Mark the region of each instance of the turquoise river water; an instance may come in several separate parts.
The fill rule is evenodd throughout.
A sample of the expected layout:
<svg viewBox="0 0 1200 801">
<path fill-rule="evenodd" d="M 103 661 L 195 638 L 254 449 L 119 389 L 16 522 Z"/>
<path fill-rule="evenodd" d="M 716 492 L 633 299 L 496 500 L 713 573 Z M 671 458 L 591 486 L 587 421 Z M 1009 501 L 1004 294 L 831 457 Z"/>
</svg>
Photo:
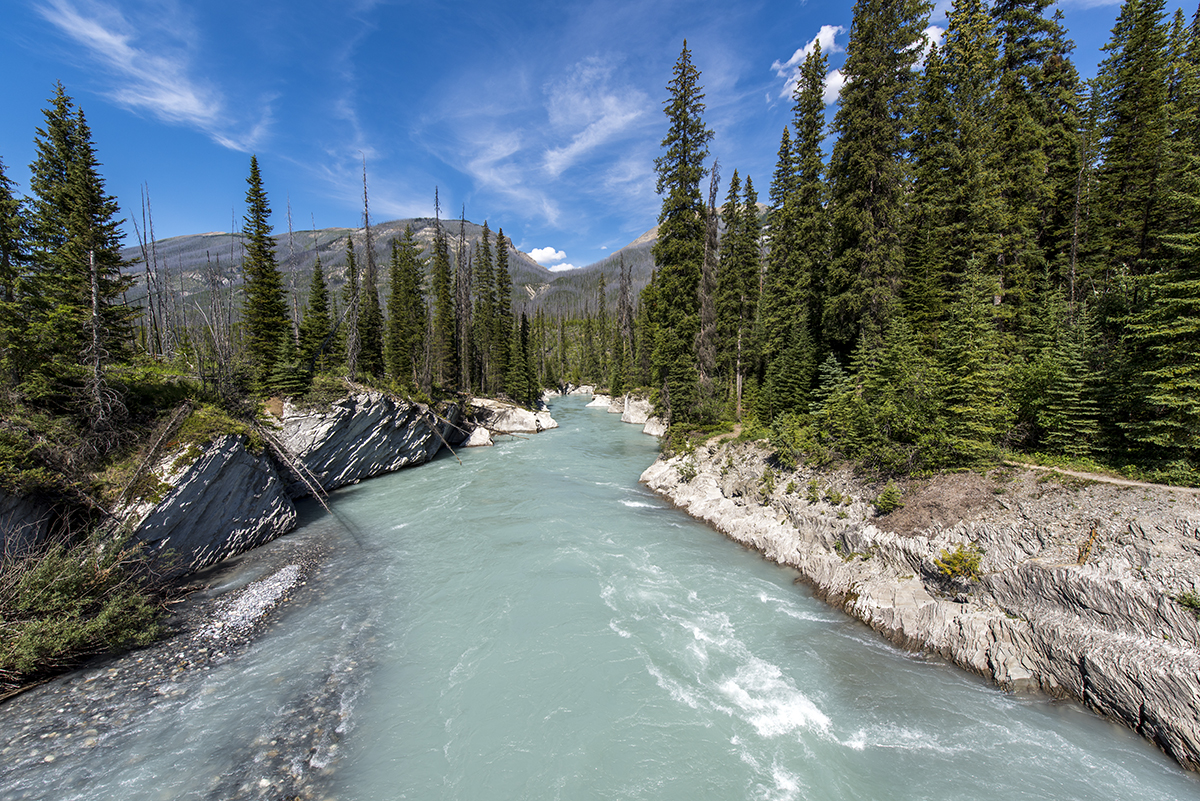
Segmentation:
<svg viewBox="0 0 1200 801">
<path fill-rule="evenodd" d="M 639 485 L 637 476 L 656 457 L 656 440 L 573 397 L 551 407 L 560 429 L 470 452 L 360 484 L 334 494 L 336 518 L 315 515 L 290 538 L 324 538 L 335 545 L 310 600 L 281 608 L 277 624 L 239 658 L 213 668 L 175 704 L 142 711 L 143 719 L 105 770 L 62 767 L 60 798 L 220 798 L 220 776 L 254 740 L 270 737 L 304 697 L 337 704 L 340 725 L 315 748 L 293 757 L 329 767 L 317 793 L 340 799 L 680 799 L 1200 799 L 1200 783 L 1136 735 L 1070 704 L 1004 693 L 959 670 L 900 651 L 860 624 L 817 601 L 792 573 L 723 538 Z"/>
</svg>

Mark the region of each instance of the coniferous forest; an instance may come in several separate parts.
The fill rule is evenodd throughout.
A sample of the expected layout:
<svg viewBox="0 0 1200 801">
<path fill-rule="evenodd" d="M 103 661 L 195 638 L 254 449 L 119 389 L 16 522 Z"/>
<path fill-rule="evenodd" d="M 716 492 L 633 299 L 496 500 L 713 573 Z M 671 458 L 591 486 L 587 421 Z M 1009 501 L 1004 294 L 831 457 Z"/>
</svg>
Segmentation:
<svg viewBox="0 0 1200 801">
<path fill-rule="evenodd" d="M 769 433 L 784 459 L 843 457 L 886 472 L 908 473 L 987 463 L 1007 451 L 1035 452 L 1117 466 L 1163 479 L 1194 482 L 1200 455 L 1200 16 L 1165 18 L 1162 1 L 1130 0 L 1123 6 L 1094 81 L 1082 83 L 1071 60 L 1072 45 L 1048 0 L 956 1 L 941 47 L 924 46 L 925 4 L 858 1 L 844 70 L 847 80 L 827 140 L 822 98 L 826 61 L 818 46 L 801 66 L 791 126 L 783 130 L 764 219 L 751 180 L 733 171 L 722 208 L 717 207 L 719 164 L 708 159 L 703 87 L 686 42 L 669 85 L 668 130 L 656 168 L 663 202 L 652 283 L 641 293 L 640 337 L 655 344 L 635 382 L 650 385 L 658 407 L 676 426 L 701 427 L 732 418 Z"/>
<path fill-rule="evenodd" d="M 209 258 L 200 290 L 182 293 L 156 255 L 148 197 L 133 224 L 141 258 L 123 257 L 123 213 L 105 187 L 87 118 L 60 84 L 45 107 L 25 197 L 0 160 L 0 485 L 7 496 L 41 495 L 80 511 L 78 530 L 89 530 L 130 492 L 140 438 L 182 403 L 234 432 L 254 425 L 263 398 L 320 397 L 345 390 L 344 378 L 428 401 L 471 392 L 535 405 L 543 388 L 570 382 L 648 393 L 676 437 L 735 423 L 749 436 L 768 437 L 783 461 L 845 459 L 884 473 L 915 473 L 988 464 L 1012 452 L 1103 466 L 1162 481 L 1197 483 L 1200 453 L 1200 14 L 1166 16 L 1162 0 L 1125 1 L 1093 81 L 1081 82 L 1061 17 L 1047 0 L 956 0 L 940 47 L 923 39 L 929 7 L 919 0 L 857 0 L 844 69 L 846 82 L 830 126 L 823 99 L 827 59 L 817 46 L 800 67 L 791 122 L 781 133 L 776 168 L 765 185 L 710 157 L 702 77 L 685 42 L 667 85 L 665 134 L 655 168 L 661 205 L 650 280 L 637 292 L 632 266 L 622 259 L 592 273 L 581 300 L 556 307 L 515 290 L 510 269 L 511 244 L 502 230 L 466 237 L 466 219 L 443 221 L 438 200 L 433 239 L 423 244 L 412 230 L 376 243 L 364 163 L 361 223 L 335 264 L 321 263 L 298 285 L 273 236 L 267 180 L 251 156 L 237 254 Z M 148 621 L 154 618 L 132 580 L 112 587 L 113 619 Z M 123 629 L 80 632 L 83 650 L 136 640 L 149 630 L 136 622 Z M 12 570 L 0 572 L 0 596 L 31 593 Z M 42 658 L 35 643 L 0 671 L 24 670 Z M 0 627 L 19 612 L 0 608 Z"/>
</svg>

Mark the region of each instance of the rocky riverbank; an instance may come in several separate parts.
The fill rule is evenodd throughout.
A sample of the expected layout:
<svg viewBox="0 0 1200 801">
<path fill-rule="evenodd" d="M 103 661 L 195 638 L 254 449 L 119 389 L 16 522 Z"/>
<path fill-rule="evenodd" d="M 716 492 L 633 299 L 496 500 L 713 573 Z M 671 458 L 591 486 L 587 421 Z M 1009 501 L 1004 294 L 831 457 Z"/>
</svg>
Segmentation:
<svg viewBox="0 0 1200 801">
<path fill-rule="evenodd" d="M 643 473 L 641 481 L 728 536 L 801 573 L 819 595 L 903 647 L 935 653 L 1010 690 L 1034 690 L 1072 699 L 1139 732 L 1189 769 L 1200 769 L 1200 629 L 1195 612 L 1174 600 L 1197 591 L 1200 580 L 1200 502 L 1194 491 L 1160 487 L 1122 486 L 1027 469 L 1003 468 L 985 475 L 962 473 L 903 483 L 902 508 L 880 516 L 873 505 L 885 487 L 845 469 L 782 468 L 760 444 L 713 442 L 690 453 L 658 461 Z M 964 565 L 955 577 L 938 564 L 954 564 Z"/>
</svg>

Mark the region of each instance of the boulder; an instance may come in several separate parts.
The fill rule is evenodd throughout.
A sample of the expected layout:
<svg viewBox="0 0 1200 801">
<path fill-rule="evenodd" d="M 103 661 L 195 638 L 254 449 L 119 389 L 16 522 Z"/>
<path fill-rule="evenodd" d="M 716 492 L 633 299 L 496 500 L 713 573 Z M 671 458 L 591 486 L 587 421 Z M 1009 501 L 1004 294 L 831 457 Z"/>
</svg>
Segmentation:
<svg viewBox="0 0 1200 801">
<path fill-rule="evenodd" d="M 649 400 L 645 398 L 630 395 L 626 395 L 624 407 L 621 420 L 624 422 L 639 425 L 644 425 L 648 421 L 652 414 L 653 409 Z"/>
<path fill-rule="evenodd" d="M 472 430 L 470 436 L 461 444 L 465 447 L 492 446 L 493 442 L 488 429 L 482 426 L 478 426 Z"/>
<path fill-rule="evenodd" d="M 476 422 L 493 433 L 510 434 L 533 433 L 552 428 L 556 428 L 558 424 L 553 419 L 548 411 L 535 412 L 513 404 L 485 398 L 473 398 L 472 403 Z"/>
<path fill-rule="evenodd" d="M 602 407 L 607 409 L 611 405 L 612 401 L 610 396 L 602 394 L 594 394 L 592 401 L 585 406 L 590 407 Z"/>
<path fill-rule="evenodd" d="M 667 427 L 665 423 L 661 418 L 654 416 L 647 419 L 643 428 L 643 433 L 648 435 L 660 437 L 666 435 Z"/>
</svg>

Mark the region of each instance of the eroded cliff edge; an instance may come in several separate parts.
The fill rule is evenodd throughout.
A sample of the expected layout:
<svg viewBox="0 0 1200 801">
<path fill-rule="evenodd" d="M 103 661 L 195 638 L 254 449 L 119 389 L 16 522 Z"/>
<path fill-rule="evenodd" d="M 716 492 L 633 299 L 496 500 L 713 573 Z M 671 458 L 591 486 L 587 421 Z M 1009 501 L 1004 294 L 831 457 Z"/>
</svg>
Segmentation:
<svg viewBox="0 0 1200 801">
<path fill-rule="evenodd" d="M 467 440 L 474 430 L 504 432 L 524 419 L 508 404 L 481 400 L 464 412 L 463 405 L 452 403 L 438 410 L 381 392 L 359 391 L 324 407 L 298 406 L 286 401 L 275 406 L 272 418 L 253 435 L 222 434 L 202 444 L 168 446 L 150 469 L 157 491 L 121 511 L 135 538 L 156 550 L 173 552 L 177 572 L 191 572 L 268 542 L 295 527 L 297 514 L 294 500 L 316 492 L 321 493 L 402 468 L 427 463 L 445 446 L 455 447 Z M 538 412 L 532 431 L 557 426 L 547 412 Z"/>
<path fill-rule="evenodd" d="M 1035 690 L 1075 700 L 1134 729 L 1191 770 L 1200 769 L 1200 631 L 1195 614 L 1173 599 L 1196 590 L 1200 572 L 1200 502 L 1194 491 L 1167 488 L 1121 487 L 1008 468 L 987 475 L 955 474 L 906 485 L 905 507 L 888 515 L 876 515 L 873 503 L 884 485 L 857 477 L 848 469 L 781 468 L 764 448 L 751 443 L 712 443 L 687 454 L 657 461 L 642 474 L 642 482 L 731 538 L 801 572 L 819 595 L 903 647 L 933 652 L 1010 690 Z M 976 579 L 948 578 L 935 562 L 961 547 L 982 552 Z"/>
</svg>

